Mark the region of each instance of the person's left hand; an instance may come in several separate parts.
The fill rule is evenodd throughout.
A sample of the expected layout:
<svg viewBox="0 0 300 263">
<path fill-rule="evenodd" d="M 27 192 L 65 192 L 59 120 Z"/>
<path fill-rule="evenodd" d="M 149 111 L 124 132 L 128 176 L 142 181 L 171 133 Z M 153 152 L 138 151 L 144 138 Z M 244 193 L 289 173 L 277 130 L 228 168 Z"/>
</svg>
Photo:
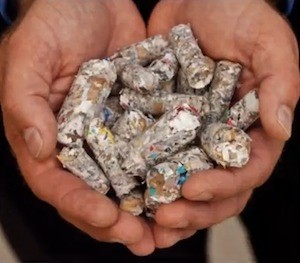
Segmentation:
<svg viewBox="0 0 300 263">
<path fill-rule="evenodd" d="M 272 172 L 282 152 L 285 142 L 290 137 L 291 133 L 294 109 L 299 98 L 299 83 L 298 52 L 297 43 L 293 33 L 283 18 L 264 1 L 260 0 L 216 0 L 212 1 L 202 0 L 164 0 L 157 5 L 150 19 L 148 31 L 149 35 L 163 33 L 167 34 L 172 26 L 182 23 L 190 23 L 202 49 L 205 54 L 215 59 L 226 59 L 241 63 L 244 68 L 241 80 L 242 88 L 237 91 L 236 99 L 240 98 L 248 91 L 254 87 L 259 87 L 260 111 L 261 124 L 252 128 L 248 133 L 253 140 L 250 160 L 246 166 L 240 169 L 214 169 L 193 175 L 183 186 L 182 193 L 184 198 L 168 205 L 162 205 L 155 215 L 156 224 L 153 229 L 157 247 L 163 248 L 171 246 L 180 240 L 191 235 L 200 229 L 206 228 L 227 218 L 238 214 L 242 211 L 250 197 L 253 190 L 265 182 Z"/>
</svg>

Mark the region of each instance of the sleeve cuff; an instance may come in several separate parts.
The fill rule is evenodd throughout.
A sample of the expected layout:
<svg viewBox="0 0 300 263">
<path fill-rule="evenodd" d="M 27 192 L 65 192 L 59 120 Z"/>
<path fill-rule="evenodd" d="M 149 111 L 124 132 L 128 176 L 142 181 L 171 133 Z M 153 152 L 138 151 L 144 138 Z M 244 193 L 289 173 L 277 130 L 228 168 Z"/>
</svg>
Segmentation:
<svg viewBox="0 0 300 263">
<path fill-rule="evenodd" d="M 285 15 L 288 16 L 292 13 L 295 3 L 295 0 L 286 0 L 286 4 Z"/>
<path fill-rule="evenodd" d="M 9 15 L 7 11 L 7 0 L 0 0 L 0 14 L 6 24 L 9 25 L 12 23 L 12 20 Z"/>
</svg>

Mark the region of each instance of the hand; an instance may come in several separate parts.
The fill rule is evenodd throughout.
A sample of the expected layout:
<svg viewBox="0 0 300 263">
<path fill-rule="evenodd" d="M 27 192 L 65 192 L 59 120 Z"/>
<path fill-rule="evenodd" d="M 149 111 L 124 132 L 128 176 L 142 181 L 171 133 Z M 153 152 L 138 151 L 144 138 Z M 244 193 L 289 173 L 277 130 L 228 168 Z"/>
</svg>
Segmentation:
<svg viewBox="0 0 300 263">
<path fill-rule="evenodd" d="M 212 1 L 202 0 L 164 0 L 158 4 L 151 17 L 148 30 L 149 34 L 167 33 L 172 26 L 182 23 L 190 23 L 205 54 L 215 59 L 226 59 L 239 62 L 245 67 L 241 79 L 242 88 L 237 91 L 236 100 L 253 87 L 259 87 L 260 109 L 261 124 L 251 129 L 249 133 L 253 141 L 250 161 L 246 166 L 240 169 L 214 169 L 193 175 L 183 186 L 182 193 L 185 198 L 172 204 L 161 206 L 156 215 L 156 221 L 160 228 L 154 231 L 157 247 L 169 247 L 181 239 L 179 229 L 186 229 L 195 230 L 208 227 L 234 215 L 239 214 L 245 206 L 253 189 L 264 183 L 270 175 L 281 154 L 285 141 L 290 138 L 293 116 L 293 112 L 299 97 L 298 47 L 294 35 L 285 20 L 263 0 L 216 0 Z M 174 232 L 174 238 L 170 240 L 164 238 L 164 231 Z"/>
<path fill-rule="evenodd" d="M 154 248 L 153 238 L 149 226 L 140 219 L 120 211 L 110 199 L 93 191 L 79 179 L 62 169 L 56 158 L 56 126 L 55 114 L 59 109 L 67 93 L 74 76 L 82 62 L 92 58 L 102 58 L 113 53 L 118 48 L 142 40 L 147 36 L 145 26 L 136 8 L 130 0 L 75 0 L 71 1 L 49 0 L 40 0 L 34 2 L 22 20 L 12 33 L 2 41 L 1 52 L 2 74 L 2 81 L 1 100 L 3 112 L 5 131 L 10 144 L 26 181 L 32 190 L 38 197 L 54 206 L 63 217 L 77 227 L 99 241 L 124 243 L 134 254 L 141 255 L 151 253 Z"/>
</svg>

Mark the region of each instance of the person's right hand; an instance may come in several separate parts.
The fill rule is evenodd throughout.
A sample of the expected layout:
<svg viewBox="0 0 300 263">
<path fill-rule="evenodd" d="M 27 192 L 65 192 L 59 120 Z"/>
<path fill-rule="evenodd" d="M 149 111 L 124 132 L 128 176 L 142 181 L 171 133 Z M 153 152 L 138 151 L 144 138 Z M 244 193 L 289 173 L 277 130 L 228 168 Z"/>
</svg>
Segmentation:
<svg viewBox="0 0 300 263">
<path fill-rule="evenodd" d="M 68 91 L 73 78 L 82 62 L 92 58 L 102 58 L 113 53 L 118 48 L 146 38 L 146 30 L 142 19 L 133 3 L 129 0 L 74 0 L 70 1 L 50 0 L 40 0 L 34 2 L 20 23 L 10 35 L 3 39 L 1 47 L 1 73 L 2 77 L 1 94 L 1 101 L 6 135 L 18 162 L 21 171 L 26 181 L 34 193 L 41 199 L 49 203 L 56 208 L 62 217 L 97 240 L 108 242 L 120 242 L 124 244 L 134 253 L 138 255 L 150 254 L 154 248 L 154 242 L 149 226 L 139 218 L 120 211 L 110 199 L 97 193 L 89 188 L 84 182 L 62 169 L 56 158 L 56 141 L 57 127 L 55 114 L 59 109 Z"/>
<path fill-rule="evenodd" d="M 190 177 L 182 187 L 182 199 L 170 204 L 161 206 L 155 215 L 156 225 L 153 231 L 157 245 L 162 248 L 170 247 L 182 239 L 182 230 L 197 230 L 209 227 L 241 212 L 244 208 L 251 195 L 252 191 L 267 181 L 280 157 L 285 143 L 291 135 L 294 110 L 299 99 L 300 91 L 299 59 L 298 46 L 295 36 L 289 26 L 280 15 L 263 0 L 162 0 L 155 8 L 150 18 L 148 29 L 149 35 L 168 34 L 171 28 L 179 24 L 190 24 L 204 54 L 216 60 L 226 59 L 232 61 L 239 62 L 244 68 L 239 82 L 241 87 L 237 90 L 233 103 L 254 88 L 258 88 L 260 107 L 260 122 L 253 126 L 247 131 L 252 139 L 250 160 L 244 167 L 223 169 L 219 167 L 197 173 Z M 172 230 L 174 234 L 168 239 L 166 234 Z"/>
</svg>

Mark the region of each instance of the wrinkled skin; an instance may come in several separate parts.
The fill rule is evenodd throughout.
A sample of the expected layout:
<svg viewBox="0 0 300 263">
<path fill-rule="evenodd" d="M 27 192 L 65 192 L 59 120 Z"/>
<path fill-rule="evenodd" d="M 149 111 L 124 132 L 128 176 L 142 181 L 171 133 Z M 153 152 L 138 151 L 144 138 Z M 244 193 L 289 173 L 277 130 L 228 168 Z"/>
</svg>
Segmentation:
<svg viewBox="0 0 300 263">
<path fill-rule="evenodd" d="M 166 229 L 183 229 L 196 230 L 205 228 L 222 221 L 227 218 L 238 214 L 242 211 L 250 197 L 253 190 L 267 180 L 280 156 L 285 142 L 290 136 L 293 113 L 299 97 L 299 90 L 298 49 L 294 34 L 281 16 L 266 3 L 260 0 L 216 0 L 212 1 L 202 0 L 165 0 L 160 2 L 152 14 L 148 29 L 149 34 L 167 33 L 171 27 L 180 23 L 190 23 L 205 54 L 215 59 L 227 59 L 241 63 L 245 67 L 241 80 L 242 87 L 237 91 L 236 100 L 252 88 L 257 87 L 259 88 L 261 122 L 248 132 L 253 140 L 251 157 L 249 163 L 241 169 L 217 169 L 206 171 L 193 175 L 183 186 L 182 193 L 185 199 L 161 207 L 156 215 L 156 221 L 158 225 L 153 228 L 158 247 L 168 247 L 180 240 L 179 236 L 171 240 L 165 239 L 161 236 Z M 280 115 L 285 119 L 280 123 L 278 119 L 278 112 L 281 104 L 283 111 Z M 163 226 L 164 231 L 160 231 Z"/>
<path fill-rule="evenodd" d="M 260 185 L 268 178 L 280 155 L 285 142 L 289 137 L 293 110 L 299 97 L 299 79 L 297 45 L 292 32 L 282 18 L 271 8 L 261 0 L 165 0 L 160 2 L 154 11 L 149 22 L 148 35 L 167 32 L 173 25 L 190 22 L 206 54 L 216 59 L 228 59 L 242 63 L 245 68 L 242 78 L 243 87 L 238 91 L 237 98 L 241 96 L 254 86 L 259 86 L 261 105 L 261 123 L 249 132 L 253 140 L 251 160 L 244 168 L 224 170 L 217 169 L 196 174 L 183 186 L 183 194 L 186 199 L 161 207 L 156 216 L 156 224 L 149 225 L 141 219 L 120 211 L 111 200 L 92 191 L 80 180 L 63 170 L 55 158 L 56 134 L 55 116 L 81 63 L 91 58 L 105 57 L 111 54 L 119 47 L 144 39 L 146 35 L 146 28 L 138 12 L 130 0 L 75 0 L 71 1 L 47 0 L 39 0 L 34 3 L 13 33 L 2 41 L 1 54 L 1 105 L 3 109 L 5 132 L 26 181 L 36 195 L 56 208 L 62 217 L 97 240 L 107 242 L 122 242 L 136 255 L 146 255 L 152 253 L 154 247 L 169 247 L 179 241 L 192 235 L 199 229 L 208 227 L 240 212 L 246 204 L 254 188 Z M 279 105 L 285 105 L 285 128 L 279 124 L 276 116 Z M 29 143 L 25 144 L 25 137 Z"/>
</svg>

